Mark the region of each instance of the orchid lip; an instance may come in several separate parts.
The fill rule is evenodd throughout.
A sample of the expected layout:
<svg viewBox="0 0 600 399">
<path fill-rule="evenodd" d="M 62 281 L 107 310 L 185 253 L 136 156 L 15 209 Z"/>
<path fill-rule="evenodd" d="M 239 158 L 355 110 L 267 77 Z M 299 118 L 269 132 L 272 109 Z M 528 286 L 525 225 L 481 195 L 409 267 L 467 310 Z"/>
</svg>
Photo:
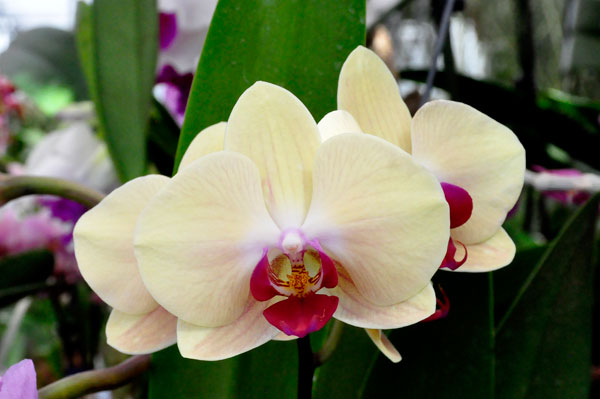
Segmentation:
<svg viewBox="0 0 600 399">
<path fill-rule="evenodd" d="M 450 227 L 455 228 L 461 226 L 469 220 L 471 216 L 473 208 L 473 201 L 468 191 L 461 187 L 447 182 L 442 182 L 441 184 L 445 197 L 450 209 Z"/>
<path fill-rule="evenodd" d="M 332 316 L 338 306 L 338 297 L 316 294 L 321 288 L 332 288 L 337 286 L 338 280 L 337 270 L 334 263 L 324 251 L 317 240 L 307 240 L 303 233 L 297 229 L 288 229 L 281 234 L 278 247 L 281 253 L 269 261 L 269 247 L 263 248 L 263 253 L 253 272 L 250 282 L 250 289 L 254 298 L 259 301 L 267 301 L 276 296 L 287 296 L 286 300 L 278 302 L 266 309 L 263 313 L 267 321 L 288 335 L 304 336 L 323 327 Z"/>
</svg>

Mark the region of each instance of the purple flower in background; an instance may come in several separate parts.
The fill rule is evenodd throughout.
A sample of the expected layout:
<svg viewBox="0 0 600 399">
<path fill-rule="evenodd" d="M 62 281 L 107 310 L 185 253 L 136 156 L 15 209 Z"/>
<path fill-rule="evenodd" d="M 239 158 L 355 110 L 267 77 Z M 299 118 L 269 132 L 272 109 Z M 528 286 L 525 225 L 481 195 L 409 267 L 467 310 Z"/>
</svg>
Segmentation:
<svg viewBox="0 0 600 399">
<path fill-rule="evenodd" d="M 70 222 L 74 223 L 85 213 L 86 209 L 84 206 L 76 202 L 63 198 L 51 196 L 44 196 L 39 198 L 40 205 L 48 209 L 53 217 L 65 222 Z"/>
<path fill-rule="evenodd" d="M 3 377 L 0 377 L 0 399 L 37 399 L 38 397 L 35 368 L 33 362 L 29 359 L 25 359 L 10 367 L 6 372 Z"/>
<path fill-rule="evenodd" d="M 545 191 L 542 191 L 542 194 L 559 202 L 565 205 L 569 204 L 580 205 L 586 202 L 590 198 L 590 194 L 584 191 L 572 190 L 549 190 Z M 559 176 L 571 177 L 575 177 L 583 175 L 581 171 L 574 169 L 547 169 L 538 165 L 533 165 L 532 170 L 539 173 L 547 173 Z"/>
<path fill-rule="evenodd" d="M 159 0 L 160 15 L 159 19 L 160 47 L 157 82 L 161 88 L 155 92 L 158 100 L 166 107 L 178 124 L 182 124 L 193 77 L 216 4 L 218 0 Z"/>
<path fill-rule="evenodd" d="M 159 23 L 160 45 L 160 50 L 165 50 L 171 46 L 175 39 L 177 35 L 177 27 L 176 14 L 174 13 L 161 12 L 159 15 Z"/>
<path fill-rule="evenodd" d="M 174 117 L 178 124 L 182 124 L 193 78 L 193 74 L 190 72 L 182 74 L 178 73 L 172 65 L 166 65 L 161 68 L 157 78 L 156 83 L 163 83 L 166 85 L 166 89 L 164 101 L 165 106 Z"/>
</svg>

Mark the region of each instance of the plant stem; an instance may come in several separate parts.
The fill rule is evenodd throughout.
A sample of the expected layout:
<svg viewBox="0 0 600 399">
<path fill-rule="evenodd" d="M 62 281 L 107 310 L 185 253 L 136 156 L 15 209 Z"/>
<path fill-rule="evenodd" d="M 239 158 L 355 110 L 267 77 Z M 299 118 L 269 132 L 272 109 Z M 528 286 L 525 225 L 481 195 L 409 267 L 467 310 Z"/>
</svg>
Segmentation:
<svg viewBox="0 0 600 399">
<path fill-rule="evenodd" d="M 150 368 L 151 360 L 151 355 L 138 355 L 132 357 L 120 364 L 106 369 L 88 371 L 72 375 L 55 382 L 39 390 L 39 399 L 74 399 L 91 393 L 114 389 L 125 385 L 141 375 Z"/>
<path fill-rule="evenodd" d="M 37 194 L 38 195 L 54 195 L 71 200 L 75 201 L 89 208 L 91 208 L 103 199 L 104 195 L 94 190 L 73 182 L 61 179 L 45 177 L 31 176 L 0 176 L 0 206 L 11 200 L 24 196 Z"/>
<path fill-rule="evenodd" d="M 315 362 L 313 353 L 311 347 L 309 334 L 304 337 L 297 339 L 298 353 L 299 364 L 298 373 L 298 386 L 297 393 L 298 391 L 297 399 L 310 399 L 312 396 L 312 385 L 315 368 Z"/>
<path fill-rule="evenodd" d="M 344 324 L 340 320 L 335 320 L 332 327 L 331 331 L 325 342 L 320 350 L 314 354 L 314 364 L 315 368 L 320 366 L 326 362 L 335 350 L 340 340 L 342 333 Z"/>
<path fill-rule="evenodd" d="M 420 106 L 429 101 L 435 76 L 437 72 L 437 61 L 443 49 L 446 42 L 446 37 L 449 29 L 450 17 L 454 8 L 455 0 L 446 0 L 446 2 L 441 19 L 440 26 L 429 71 L 427 77 L 425 90 L 422 96 Z"/>
</svg>

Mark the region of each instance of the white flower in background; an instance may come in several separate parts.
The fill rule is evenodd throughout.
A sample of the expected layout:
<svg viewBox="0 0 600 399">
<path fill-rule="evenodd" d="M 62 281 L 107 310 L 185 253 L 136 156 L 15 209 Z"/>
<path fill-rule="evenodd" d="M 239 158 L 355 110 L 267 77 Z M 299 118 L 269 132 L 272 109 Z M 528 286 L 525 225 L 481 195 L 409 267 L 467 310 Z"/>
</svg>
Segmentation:
<svg viewBox="0 0 600 399">
<path fill-rule="evenodd" d="M 83 122 L 77 122 L 63 129 L 50 133 L 36 145 L 28 157 L 25 163 L 24 173 L 29 175 L 54 177 L 73 181 L 102 192 L 110 192 L 119 185 L 119 181 L 105 144 L 94 135 L 90 126 Z"/>
</svg>

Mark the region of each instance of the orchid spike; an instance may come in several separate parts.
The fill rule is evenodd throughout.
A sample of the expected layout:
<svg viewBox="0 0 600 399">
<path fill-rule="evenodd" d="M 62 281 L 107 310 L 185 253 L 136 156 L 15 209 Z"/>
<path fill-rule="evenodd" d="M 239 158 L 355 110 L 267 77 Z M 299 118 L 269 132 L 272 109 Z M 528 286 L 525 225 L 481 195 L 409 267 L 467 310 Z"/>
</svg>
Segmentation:
<svg viewBox="0 0 600 399">
<path fill-rule="evenodd" d="M 177 342 L 183 356 L 203 360 L 217 360 L 237 355 L 285 334 L 299 337 L 319 329 L 332 317 L 356 326 L 375 329 L 396 328 L 418 322 L 435 311 L 435 294 L 429 282 L 446 253 L 450 221 L 448 207 L 443 191 L 433 175 L 412 160 L 406 152 L 380 139 L 359 133 L 339 135 L 322 144 L 317 125 L 305 106 L 286 89 L 259 81 L 243 93 L 233 109 L 227 124 L 223 151 L 201 156 L 187 164 L 150 199 L 140 214 L 134 234 L 135 256 L 142 280 L 152 298 L 170 313 L 178 317 Z"/>
</svg>

